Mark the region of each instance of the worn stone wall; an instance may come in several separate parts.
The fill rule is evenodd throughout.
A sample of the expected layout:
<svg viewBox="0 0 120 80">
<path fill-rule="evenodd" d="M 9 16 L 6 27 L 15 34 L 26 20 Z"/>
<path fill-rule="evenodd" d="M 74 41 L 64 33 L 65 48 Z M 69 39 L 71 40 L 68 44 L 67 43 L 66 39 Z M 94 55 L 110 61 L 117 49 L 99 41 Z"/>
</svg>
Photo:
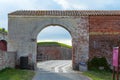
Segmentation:
<svg viewBox="0 0 120 80">
<path fill-rule="evenodd" d="M 37 61 L 51 60 L 71 60 L 72 58 L 72 48 L 68 48 L 56 46 L 38 46 L 37 49 Z"/>
<path fill-rule="evenodd" d="M 8 34 L 5 32 L 0 32 L 0 40 L 4 40 L 7 41 L 8 39 Z"/>
<path fill-rule="evenodd" d="M 73 48 L 72 55 L 73 53 L 72 57 L 73 69 L 78 69 L 79 67 L 79 63 L 82 62 L 86 63 L 88 59 L 89 49 L 89 25 L 88 27 L 89 19 L 88 21 L 89 17 L 87 16 L 15 16 L 9 15 L 9 19 L 8 24 L 9 24 L 8 31 L 9 29 L 8 38 L 9 36 L 8 45 L 8 51 L 15 51 L 17 52 L 17 56 L 16 61 L 17 61 L 17 65 L 19 65 L 19 60 L 21 56 L 28 56 L 29 58 L 29 64 L 33 65 L 35 68 L 36 66 L 37 43 L 36 40 L 37 36 L 42 29 L 46 28 L 46 27 L 51 25 L 52 26 L 61 26 L 70 32 L 70 33 L 72 37 L 72 44 Z"/>
<path fill-rule="evenodd" d="M 118 45 L 118 42 L 120 42 L 120 11 L 85 11 L 79 11 L 74 10 L 76 11 L 16 11 L 8 15 L 8 31 L 9 29 L 8 35 L 9 39 L 8 40 L 8 51 L 16 51 L 17 53 L 17 57 L 16 61 L 19 66 L 19 58 L 22 56 L 28 56 L 29 58 L 29 63 L 35 67 L 36 67 L 36 53 L 37 45 L 36 38 L 40 31 L 48 26 L 60 26 L 64 28 L 69 31 L 72 37 L 72 60 L 73 66 L 72 64 L 73 69 L 78 69 L 79 67 L 79 63 L 82 62 L 86 63 L 89 60 L 87 59 L 91 59 L 95 56 L 100 57 L 106 57 L 106 58 L 111 65 L 112 59 L 112 49 L 113 47 Z"/>
<path fill-rule="evenodd" d="M 76 59 L 74 60 L 75 62 L 78 66 L 75 67 L 78 68 L 79 68 L 79 63 L 82 63 L 80 62 L 87 64 L 87 63 L 89 56 L 88 57 L 89 53 L 89 17 L 87 16 L 81 16 L 79 17 L 74 17 L 74 20 L 76 24 L 76 28 L 77 27 L 75 31 L 77 32 L 77 35 L 74 36 L 72 40 L 72 45 L 73 43 L 72 47 L 73 45 L 73 56 L 72 57 Z M 75 53 L 75 57 L 74 55 Z"/>
<path fill-rule="evenodd" d="M 24 56 L 28 56 L 29 58 L 29 63 L 36 65 L 36 47 L 37 49 L 36 39 L 39 32 L 46 27 L 50 25 L 56 26 L 57 25 L 61 26 L 70 32 L 70 33 L 72 37 L 72 47 L 73 45 L 72 54 L 73 67 L 74 69 L 78 68 L 80 62 L 87 62 L 88 58 L 91 59 L 95 56 L 100 57 L 105 56 L 108 61 L 111 65 L 112 59 L 112 48 L 117 45 L 118 40 L 119 42 L 120 36 L 120 16 L 116 16 L 110 15 L 112 16 L 106 15 L 108 16 L 102 15 L 97 16 L 95 15 L 93 16 L 63 16 L 65 17 L 59 16 L 48 16 L 44 17 L 42 16 L 9 16 L 9 25 L 8 29 L 9 29 L 8 51 L 16 51 L 17 53 L 17 64 L 19 64 L 19 57 Z M 89 53 L 89 58 L 88 56 Z"/>
<path fill-rule="evenodd" d="M 14 52 L 9 52 L 1 51 L 0 49 L 0 70 L 5 69 L 3 68 L 9 67 L 14 68 L 15 66 L 15 61 L 16 53 Z"/>
<path fill-rule="evenodd" d="M 118 42 L 120 42 L 120 16 L 91 16 L 89 17 L 90 33 L 90 37 L 89 42 L 90 40 L 89 46 L 90 44 L 89 49 L 90 49 L 89 52 L 89 59 L 92 59 L 94 56 L 99 57 L 106 57 L 106 58 L 110 65 L 111 63 L 112 65 L 112 51 L 113 47 L 114 47 L 118 46 Z"/>
</svg>

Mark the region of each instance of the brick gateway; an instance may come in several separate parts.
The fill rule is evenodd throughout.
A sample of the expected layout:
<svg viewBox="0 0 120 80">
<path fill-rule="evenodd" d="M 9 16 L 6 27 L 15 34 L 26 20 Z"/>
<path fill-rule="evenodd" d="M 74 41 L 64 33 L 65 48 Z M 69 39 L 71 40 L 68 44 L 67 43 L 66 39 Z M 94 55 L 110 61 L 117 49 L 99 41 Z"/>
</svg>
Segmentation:
<svg viewBox="0 0 120 80">
<path fill-rule="evenodd" d="M 48 11 L 41 10 L 33 11 L 28 11 L 24 10 L 22 11 L 17 11 L 13 12 L 8 15 L 8 31 L 9 29 L 8 38 L 8 51 L 16 51 L 17 53 L 16 64 L 19 65 L 19 60 L 21 56 L 28 56 L 29 60 L 29 64 L 35 67 L 36 67 L 36 45 L 37 47 L 36 40 L 37 36 L 40 31 L 46 27 L 51 25 L 53 26 L 57 26 L 55 25 L 61 26 L 67 30 L 68 30 L 72 37 L 72 47 L 73 45 L 72 54 L 72 60 L 73 66 L 72 64 L 73 69 L 78 69 L 79 63 L 82 62 L 86 63 L 87 64 L 88 59 L 93 57 L 94 56 L 103 56 L 108 57 L 108 60 L 112 58 L 110 57 L 111 53 L 111 47 L 118 42 L 119 38 L 120 30 L 120 11 L 88 11 L 74 10 L 58 11 L 60 10 Z"/>
</svg>

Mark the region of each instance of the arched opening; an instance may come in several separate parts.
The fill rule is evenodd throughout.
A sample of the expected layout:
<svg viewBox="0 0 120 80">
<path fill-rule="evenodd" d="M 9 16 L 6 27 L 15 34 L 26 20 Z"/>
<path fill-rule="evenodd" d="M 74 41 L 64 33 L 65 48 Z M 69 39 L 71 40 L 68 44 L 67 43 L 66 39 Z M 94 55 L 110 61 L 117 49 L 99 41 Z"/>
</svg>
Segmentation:
<svg viewBox="0 0 120 80">
<path fill-rule="evenodd" d="M 39 63 L 45 61 L 49 61 L 49 62 L 53 61 L 53 63 L 57 63 L 56 62 L 58 63 L 59 63 L 59 61 L 61 66 L 66 65 L 64 64 L 68 65 L 68 63 L 71 67 L 72 63 L 72 38 L 70 32 L 68 30 L 61 26 L 48 26 L 44 28 L 43 28 L 38 35 L 37 40 L 37 62 Z M 61 64 L 62 62 L 62 65 Z"/>
<path fill-rule="evenodd" d="M 5 51 L 7 51 L 7 42 L 4 40 L 0 40 L 0 50 Z"/>
<path fill-rule="evenodd" d="M 15 12 L 12 14 L 11 12 L 9 15 L 9 26 L 8 31 L 9 29 L 8 35 L 9 33 L 8 40 L 8 51 L 11 52 L 17 52 L 16 61 L 16 62 L 19 66 L 20 57 L 24 56 L 28 56 L 28 61 L 29 65 L 34 67 L 36 70 L 36 57 L 37 51 L 36 53 L 37 46 L 36 41 L 38 33 L 47 26 L 50 25 L 54 26 L 58 25 L 63 27 L 70 32 L 70 33 L 72 37 L 72 42 L 73 48 L 72 53 L 73 53 L 72 57 L 72 61 L 73 65 L 72 66 L 74 70 L 79 68 L 79 64 L 82 62 L 84 62 L 84 63 L 87 68 L 87 63 L 89 51 L 89 26 L 90 28 L 88 21 L 89 23 L 89 17 L 83 16 L 80 14 L 80 16 L 76 15 L 78 12 L 78 14 L 81 13 L 82 12 L 72 11 L 56 11 L 52 10 L 54 11 L 22 11 L 22 12 L 26 13 L 22 15 L 20 10 L 20 15 L 18 10 L 17 13 L 15 17 L 13 16 Z M 16 26 L 14 23 L 16 23 L 17 22 Z M 86 70 L 88 69 L 86 68 L 85 68 Z"/>
</svg>

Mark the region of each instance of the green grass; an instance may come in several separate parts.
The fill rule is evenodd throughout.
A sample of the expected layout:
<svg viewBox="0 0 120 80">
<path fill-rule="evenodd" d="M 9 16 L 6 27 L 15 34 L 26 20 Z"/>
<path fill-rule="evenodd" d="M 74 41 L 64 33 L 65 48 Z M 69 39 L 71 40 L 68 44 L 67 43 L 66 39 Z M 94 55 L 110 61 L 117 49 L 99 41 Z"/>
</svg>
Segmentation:
<svg viewBox="0 0 120 80">
<path fill-rule="evenodd" d="M 0 80 L 32 80 L 32 76 L 33 77 L 35 73 L 33 71 L 27 70 L 13 69 L 7 68 L 5 69 L 0 71 Z"/>
<path fill-rule="evenodd" d="M 112 72 L 99 70 L 95 70 L 91 71 L 88 71 L 83 73 L 83 75 L 85 75 L 89 77 L 93 80 L 112 80 Z"/>
<path fill-rule="evenodd" d="M 65 44 L 57 42 L 38 42 L 37 44 L 40 46 L 58 46 L 63 47 L 72 48 L 72 46 Z"/>
<path fill-rule="evenodd" d="M 2 32 L 7 33 L 8 31 L 3 28 L 0 28 L 0 32 Z"/>
</svg>

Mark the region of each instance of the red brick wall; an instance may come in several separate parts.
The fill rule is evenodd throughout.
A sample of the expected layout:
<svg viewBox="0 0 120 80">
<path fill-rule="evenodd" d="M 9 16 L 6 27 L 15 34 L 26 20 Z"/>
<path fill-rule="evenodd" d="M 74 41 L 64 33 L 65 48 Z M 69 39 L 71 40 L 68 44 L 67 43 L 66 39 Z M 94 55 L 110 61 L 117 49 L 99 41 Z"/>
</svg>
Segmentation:
<svg viewBox="0 0 120 80">
<path fill-rule="evenodd" d="M 112 48 L 117 45 L 118 45 L 117 43 L 120 39 L 120 16 L 90 16 L 89 19 L 89 25 L 90 35 L 89 40 L 90 38 L 90 43 L 89 50 L 90 48 L 90 53 L 89 55 L 90 59 L 94 57 L 94 56 L 101 57 L 103 56 L 106 57 L 106 58 L 111 64 L 112 60 Z"/>
<path fill-rule="evenodd" d="M 38 61 L 51 60 L 71 60 L 72 58 L 72 49 L 62 47 L 50 46 L 44 46 L 46 47 L 42 46 L 38 46 L 37 51 L 37 59 Z"/>
</svg>

